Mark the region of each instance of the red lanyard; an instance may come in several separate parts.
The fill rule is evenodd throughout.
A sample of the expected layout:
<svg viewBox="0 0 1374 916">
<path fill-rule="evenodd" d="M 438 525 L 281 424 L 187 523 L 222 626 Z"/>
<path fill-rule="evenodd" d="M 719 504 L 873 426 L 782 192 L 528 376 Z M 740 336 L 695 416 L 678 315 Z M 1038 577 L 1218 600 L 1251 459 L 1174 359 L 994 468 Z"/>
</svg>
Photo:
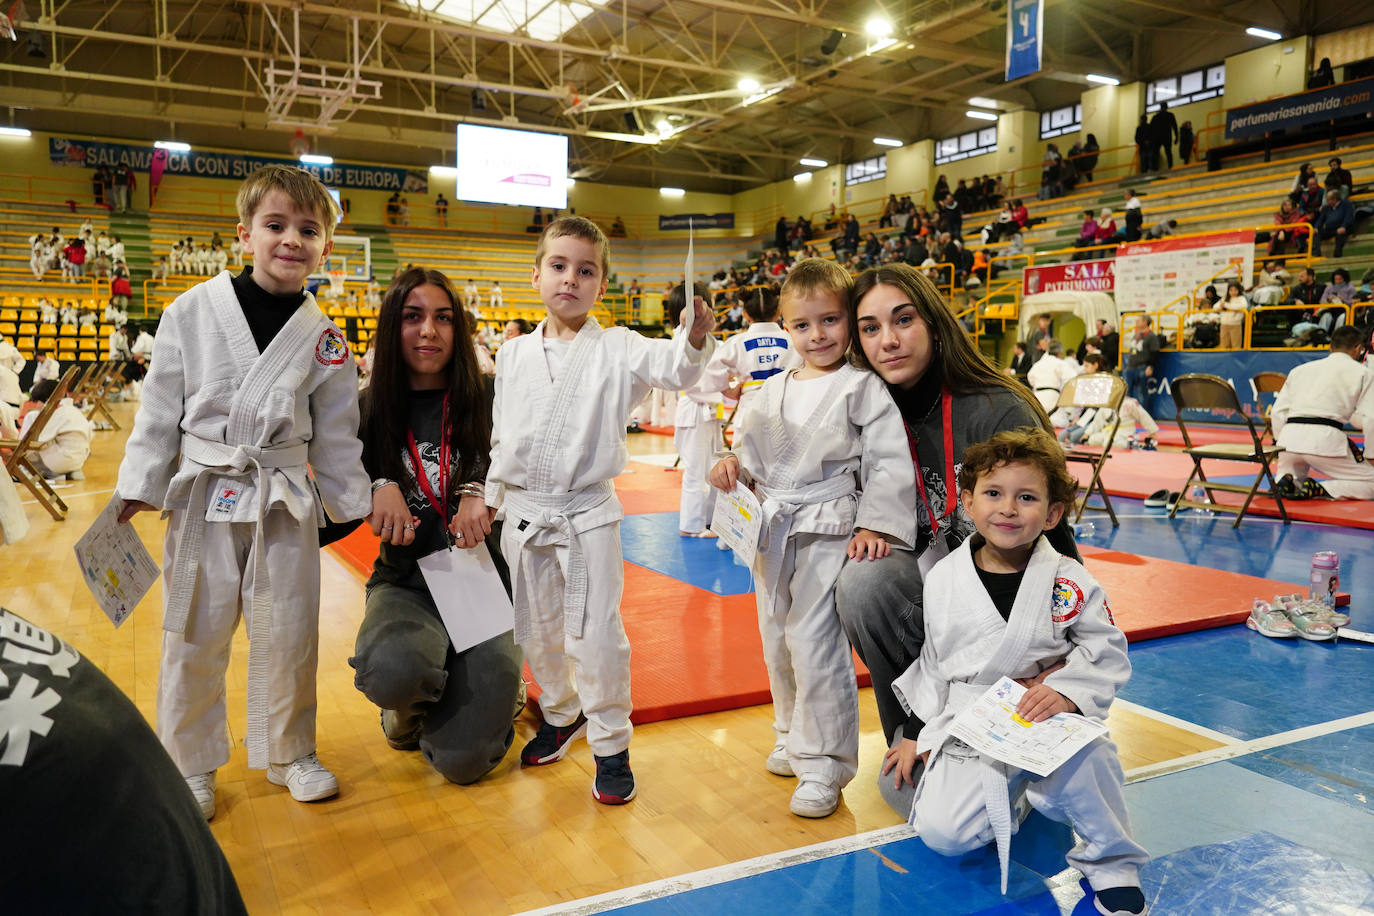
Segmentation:
<svg viewBox="0 0 1374 916">
<path fill-rule="evenodd" d="M 910 427 L 905 425 L 910 452 L 914 467 L 917 492 L 930 520 L 933 534 L 939 535 L 940 520 L 952 514 L 955 502 L 949 495 L 953 492 L 957 492 L 957 483 L 955 478 L 951 422 L 952 412 L 952 398 L 948 389 L 943 389 L 941 395 L 941 410 L 946 468 L 945 484 L 946 494 L 946 505 L 943 513 L 937 518 L 931 509 L 926 490 L 923 473 L 917 452 L 917 440 Z"/>
<path fill-rule="evenodd" d="M 443 520 L 446 530 L 449 522 L 447 500 L 442 501 L 436 496 L 422 462 L 412 430 L 407 430 L 407 440 L 413 470 L 418 486 L 432 506 Z M 439 477 L 441 490 L 447 495 L 449 478 L 450 454 L 449 419 L 449 394 L 445 394 L 442 407 L 441 434 L 441 441 L 439 445 Z"/>
</svg>

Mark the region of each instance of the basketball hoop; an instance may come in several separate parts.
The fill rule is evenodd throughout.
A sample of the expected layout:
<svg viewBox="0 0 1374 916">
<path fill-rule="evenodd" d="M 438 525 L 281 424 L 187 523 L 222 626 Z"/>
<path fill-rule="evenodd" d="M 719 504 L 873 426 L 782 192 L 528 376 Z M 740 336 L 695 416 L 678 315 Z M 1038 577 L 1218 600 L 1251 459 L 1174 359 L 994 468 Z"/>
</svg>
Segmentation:
<svg viewBox="0 0 1374 916">
<path fill-rule="evenodd" d="M 327 273 L 330 289 L 330 298 L 337 298 L 345 295 L 345 286 L 346 270 L 329 270 Z"/>
<path fill-rule="evenodd" d="M 289 142 L 288 147 L 291 153 L 298 157 L 309 152 L 310 148 L 310 144 L 308 140 L 305 136 L 302 129 L 297 129 L 293 137 Z"/>
</svg>

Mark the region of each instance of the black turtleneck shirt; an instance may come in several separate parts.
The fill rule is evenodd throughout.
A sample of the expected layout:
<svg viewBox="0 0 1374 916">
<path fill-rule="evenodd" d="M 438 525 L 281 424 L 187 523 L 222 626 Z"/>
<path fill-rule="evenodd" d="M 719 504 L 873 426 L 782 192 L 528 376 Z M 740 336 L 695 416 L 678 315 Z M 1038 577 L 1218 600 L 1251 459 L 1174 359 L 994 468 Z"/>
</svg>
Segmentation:
<svg viewBox="0 0 1374 916">
<path fill-rule="evenodd" d="M 252 266 L 245 266 L 240 274 L 232 278 L 232 285 L 260 354 L 264 351 L 306 298 L 304 290 L 282 296 L 267 292 L 251 279 Z"/>
</svg>

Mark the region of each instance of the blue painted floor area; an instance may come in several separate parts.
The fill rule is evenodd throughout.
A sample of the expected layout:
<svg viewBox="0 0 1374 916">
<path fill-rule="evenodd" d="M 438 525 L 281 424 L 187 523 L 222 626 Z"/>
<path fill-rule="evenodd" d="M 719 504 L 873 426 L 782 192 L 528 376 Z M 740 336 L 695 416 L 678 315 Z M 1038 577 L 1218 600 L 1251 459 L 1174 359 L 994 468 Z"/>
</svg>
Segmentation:
<svg viewBox="0 0 1374 916">
<path fill-rule="evenodd" d="M 1240 625 L 1136 643 L 1130 647 L 1132 675 L 1118 697 L 1240 739 L 1258 738 L 1374 709 L 1374 697 L 1366 685 L 1374 684 L 1374 645 L 1346 641 L 1338 643 L 1266 638 Z"/>
<path fill-rule="evenodd" d="M 1318 550 L 1336 550 L 1340 556 L 1341 589 L 1352 593 L 1352 607 L 1374 609 L 1374 531 L 1300 522 L 1283 525 L 1280 520 L 1248 515 L 1239 528 L 1232 528 L 1233 516 L 1225 515 L 1205 517 L 1189 511 L 1169 520 L 1166 509 L 1145 508 L 1140 500 L 1112 497 L 1112 504 L 1122 524 L 1114 529 L 1103 513 L 1088 513 L 1083 519 L 1094 523 L 1095 533 L 1080 540 L 1087 545 L 1296 583 L 1307 583 L 1312 554 Z M 1374 626 L 1374 616 L 1366 621 Z"/>
<path fill-rule="evenodd" d="M 628 561 L 722 596 L 750 593 L 753 589 L 749 570 L 735 562 L 733 552 L 718 550 L 716 539 L 682 537 L 679 532 L 677 513 L 645 513 L 625 516 L 621 529 L 624 558 Z"/>
<path fill-rule="evenodd" d="M 1374 724 L 1326 735 L 1241 757 L 1234 761 L 1236 765 L 1302 789 L 1319 798 L 1338 801 L 1358 811 L 1374 815 Z"/>
</svg>

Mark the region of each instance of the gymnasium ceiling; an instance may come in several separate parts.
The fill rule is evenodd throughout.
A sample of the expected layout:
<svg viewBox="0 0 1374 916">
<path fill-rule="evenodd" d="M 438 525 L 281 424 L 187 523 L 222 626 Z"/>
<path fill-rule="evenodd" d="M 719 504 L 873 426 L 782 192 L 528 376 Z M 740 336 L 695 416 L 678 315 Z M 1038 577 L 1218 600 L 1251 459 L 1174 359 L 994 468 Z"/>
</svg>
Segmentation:
<svg viewBox="0 0 1374 916">
<path fill-rule="evenodd" d="M 1009 84 L 1003 80 L 1006 0 L 557 0 L 346 0 L 334 4 L 304 0 L 20 0 L 16 41 L 0 41 L 0 90 L 13 122 L 33 129 L 124 137 L 165 137 L 211 146 L 285 152 L 296 129 L 302 130 L 316 151 L 341 158 L 425 166 L 452 162 L 456 122 L 567 132 L 574 176 L 621 184 L 735 192 L 795 174 L 801 157 L 849 162 L 879 153 L 874 136 L 910 141 L 970 131 L 981 124 L 964 116 L 971 96 L 996 100 L 1003 109 L 1044 110 L 1077 102 L 1090 72 L 1130 81 L 1168 76 L 1264 44 L 1243 32 L 1251 24 L 1293 35 L 1330 31 L 1374 20 L 1374 5 L 1328 0 L 1046 0 L 1043 71 Z M 890 39 L 869 38 L 864 27 L 875 16 L 892 23 Z M 743 77 L 758 81 L 758 90 L 740 90 Z"/>
</svg>

